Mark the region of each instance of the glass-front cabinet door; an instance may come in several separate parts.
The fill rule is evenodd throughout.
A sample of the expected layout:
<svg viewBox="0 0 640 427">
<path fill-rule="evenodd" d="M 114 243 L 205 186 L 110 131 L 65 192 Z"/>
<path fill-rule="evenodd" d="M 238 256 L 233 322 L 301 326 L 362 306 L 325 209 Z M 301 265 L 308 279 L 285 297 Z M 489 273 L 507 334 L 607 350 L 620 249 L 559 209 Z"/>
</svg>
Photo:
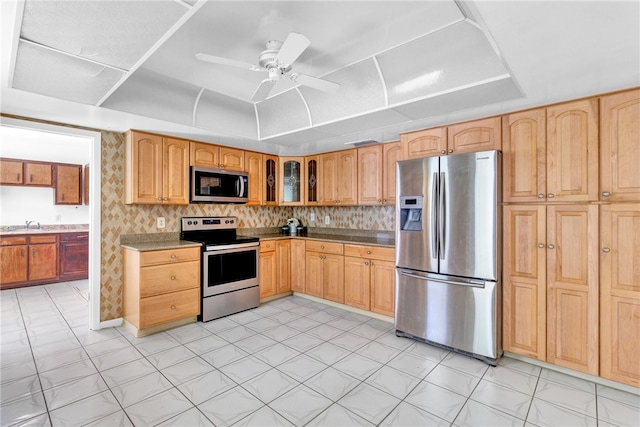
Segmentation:
<svg viewBox="0 0 640 427">
<path fill-rule="evenodd" d="M 280 190 L 279 195 L 280 205 L 304 205 L 305 177 L 305 165 L 303 157 L 280 157 L 280 170 L 281 178 L 279 181 Z"/>
<path fill-rule="evenodd" d="M 263 205 L 277 205 L 278 203 L 277 195 L 278 185 L 277 187 L 278 179 L 278 174 L 277 170 L 278 162 L 278 157 L 270 155 L 263 155 L 264 167 L 263 169 L 264 173 L 264 182 Z"/>
<path fill-rule="evenodd" d="M 319 200 L 319 196 L 318 191 L 319 187 L 318 170 L 318 156 L 305 156 L 306 172 L 306 192 L 305 205 L 317 205 Z"/>
</svg>

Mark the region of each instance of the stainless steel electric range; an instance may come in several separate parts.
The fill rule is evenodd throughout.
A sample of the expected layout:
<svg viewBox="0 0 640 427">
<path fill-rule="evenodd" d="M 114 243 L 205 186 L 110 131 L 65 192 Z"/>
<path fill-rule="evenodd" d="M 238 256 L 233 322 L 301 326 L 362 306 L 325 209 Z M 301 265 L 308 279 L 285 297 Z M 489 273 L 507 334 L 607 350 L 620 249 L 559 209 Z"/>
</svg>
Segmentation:
<svg viewBox="0 0 640 427">
<path fill-rule="evenodd" d="M 237 217 L 182 217 L 180 239 L 202 243 L 201 270 L 202 299 L 200 320 L 205 322 L 259 306 L 259 239 L 255 237 L 237 237 Z"/>
</svg>

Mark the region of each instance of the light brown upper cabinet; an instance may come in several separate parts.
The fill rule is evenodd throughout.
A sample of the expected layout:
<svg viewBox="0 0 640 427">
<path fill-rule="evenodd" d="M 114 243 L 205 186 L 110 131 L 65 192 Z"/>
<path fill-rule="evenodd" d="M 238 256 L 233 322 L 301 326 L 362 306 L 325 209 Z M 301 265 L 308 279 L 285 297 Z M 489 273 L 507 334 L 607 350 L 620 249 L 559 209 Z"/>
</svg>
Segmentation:
<svg viewBox="0 0 640 427">
<path fill-rule="evenodd" d="M 298 205 L 304 205 L 305 181 L 305 162 L 303 157 L 279 157 L 280 176 L 279 185 L 279 204 L 293 206 Z"/>
<path fill-rule="evenodd" d="M 262 171 L 263 161 L 263 155 L 257 152 L 245 151 L 244 154 L 244 163 L 248 177 L 248 196 L 247 205 L 262 205 L 262 183 L 263 175 Z"/>
<path fill-rule="evenodd" d="M 601 118 L 601 155 L 600 201 L 640 201 L 640 89 L 606 96 L 600 98 Z"/>
<path fill-rule="evenodd" d="M 546 199 L 550 201 L 573 202 L 598 200 L 598 98 L 592 98 L 553 106 L 546 108 L 547 129 L 546 188 Z"/>
<path fill-rule="evenodd" d="M 23 162 L 19 160 L 5 159 L 0 159 L 0 185 L 23 185 Z"/>
<path fill-rule="evenodd" d="M 319 189 L 320 195 L 319 200 L 321 205 L 356 205 L 358 200 L 358 162 L 357 149 L 351 149 L 319 155 L 319 174 L 320 184 Z"/>
<path fill-rule="evenodd" d="M 503 202 L 534 202 L 546 200 L 546 109 L 536 109 L 503 116 L 503 137 L 504 141 L 503 148 Z"/>
<path fill-rule="evenodd" d="M 447 153 L 447 127 L 434 128 L 405 133 L 401 134 L 402 155 L 404 159 L 410 159 L 428 157 L 439 156 Z"/>
<path fill-rule="evenodd" d="M 306 188 L 305 205 L 318 205 L 319 201 L 319 193 L 318 189 L 319 185 L 319 158 L 318 154 L 313 156 L 306 156 L 304 159 L 306 167 Z"/>
<path fill-rule="evenodd" d="M 383 144 L 383 200 L 385 204 L 394 205 L 396 202 L 396 163 L 399 161 L 404 160 L 403 156 L 402 147 L 400 141 Z"/>
<path fill-rule="evenodd" d="M 278 157 L 273 155 L 268 155 L 264 154 L 262 158 L 263 164 L 263 180 L 262 178 L 263 191 L 262 195 L 263 199 L 263 205 L 278 205 L 278 200 L 277 194 L 278 192 L 278 184 L 279 180 L 278 175 Z"/>
<path fill-rule="evenodd" d="M 29 186 L 34 186 L 51 187 L 53 184 L 52 163 L 28 162 L 27 160 L 24 164 L 24 185 Z"/>
<path fill-rule="evenodd" d="M 125 204 L 189 204 L 189 141 L 134 131 L 128 131 L 126 135 L 125 162 Z"/>
<path fill-rule="evenodd" d="M 54 164 L 53 168 L 55 176 L 54 182 L 55 202 L 56 205 L 78 205 L 82 204 L 82 166 L 80 165 Z"/>
<path fill-rule="evenodd" d="M 482 119 L 448 126 L 447 133 L 447 154 L 454 154 L 483 151 L 488 150 L 501 150 L 502 146 L 501 131 L 501 117 L 493 117 Z"/>
<path fill-rule="evenodd" d="M 640 362 L 638 358 L 640 349 L 640 203 L 601 205 L 600 216 L 600 337 L 600 375 L 605 378 L 627 384 L 636 387 L 640 387 Z"/>
<path fill-rule="evenodd" d="M 190 144 L 190 164 L 196 166 L 201 166 L 213 168 L 218 168 L 232 170 L 244 171 L 244 154 L 243 150 L 218 145 L 192 141 Z"/>
<path fill-rule="evenodd" d="M 395 163 L 401 159 L 402 148 L 400 142 L 396 142 L 388 143 L 358 148 L 358 205 L 391 205 L 395 204 Z"/>
</svg>

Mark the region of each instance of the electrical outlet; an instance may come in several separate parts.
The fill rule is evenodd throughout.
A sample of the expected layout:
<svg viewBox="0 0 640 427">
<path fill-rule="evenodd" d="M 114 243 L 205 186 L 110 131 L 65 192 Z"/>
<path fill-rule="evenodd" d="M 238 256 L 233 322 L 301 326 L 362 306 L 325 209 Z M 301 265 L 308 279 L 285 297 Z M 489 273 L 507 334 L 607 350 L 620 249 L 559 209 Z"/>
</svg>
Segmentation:
<svg viewBox="0 0 640 427">
<path fill-rule="evenodd" d="M 315 215 L 314 213 L 310 213 L 310 221 L 315 221 Z"/>
<path fill-rule="evenodd" d="M 330 223 L 330 218 L 327 214 L 324 219 L 324 221 L 325 225 L 329 225 Z"/>
<path fill-rule="evenodd" d="M 157 220 L 157 228 L 161 229 L 165 228 L 166 224 L 165 222 L 165 218 L 163 217 L 158 217 Z"/>
</svg>

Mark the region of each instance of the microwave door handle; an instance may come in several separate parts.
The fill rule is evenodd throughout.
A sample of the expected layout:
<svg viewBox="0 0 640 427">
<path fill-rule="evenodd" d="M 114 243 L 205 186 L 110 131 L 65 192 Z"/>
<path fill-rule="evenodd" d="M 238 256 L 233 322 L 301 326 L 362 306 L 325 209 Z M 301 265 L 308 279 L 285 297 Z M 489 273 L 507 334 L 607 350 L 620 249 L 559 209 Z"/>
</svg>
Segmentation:
<svg viewBox="0 0 640 427">
<path fill-rule="evenodd" d="M 439 196 L 439 238 L 438 236 L 439 245 L 440 259 L 444 260 L 445 256 L 445 246 L 446 212 L 446 198 L 445 173 L 441 171 L 440 175 Z"/>
<path fill-rule="evenodd" d="M 433 172 L 432 195 L 432 199 L 431 217 L 430 219 L 431 223 L 432 239 L 431 237 L 433 258 L 438 258 L 438 222 L 437 218 L 438 192 L 438 176 L 437 172 Z"/>
<path fill-rule="evenodd" d="M 242 176 L 239 176 L 239 184 L 240 190 L 238 194 L 239 197 L 243 197 L 245 189 L 244 181 Z"/>
</svg>

